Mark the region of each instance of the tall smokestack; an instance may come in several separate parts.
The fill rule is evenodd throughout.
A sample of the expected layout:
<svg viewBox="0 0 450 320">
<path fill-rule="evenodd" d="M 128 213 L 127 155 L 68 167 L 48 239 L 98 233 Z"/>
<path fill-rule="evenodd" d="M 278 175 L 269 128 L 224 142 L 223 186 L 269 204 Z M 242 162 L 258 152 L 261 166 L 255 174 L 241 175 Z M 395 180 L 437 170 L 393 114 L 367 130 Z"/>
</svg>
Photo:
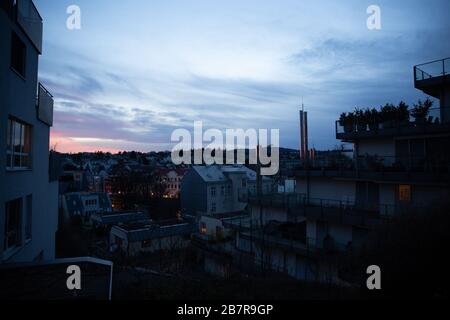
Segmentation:
<svg viewBox="0 0 450 320">
<path fill-rule="evenodd" d="M 308 131 L 307 116 L 307 112 L 306 112 L 302 110 L 300 112 L 300 156 L 301 160 L 307 160 L 309 151 L 308 148 Z M 303 105 L 302 108 L 303 110 Z"/>
</svg>

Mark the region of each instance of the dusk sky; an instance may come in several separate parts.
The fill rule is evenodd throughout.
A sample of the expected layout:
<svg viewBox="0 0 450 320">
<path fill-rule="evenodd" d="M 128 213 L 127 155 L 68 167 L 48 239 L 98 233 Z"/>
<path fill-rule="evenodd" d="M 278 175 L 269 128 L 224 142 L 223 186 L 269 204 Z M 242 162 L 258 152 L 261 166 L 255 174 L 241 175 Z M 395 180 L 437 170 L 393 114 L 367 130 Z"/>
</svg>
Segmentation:
<svg viewBox="0 0 450 320">
<path fill-rule="evenodd" d="M 367 107 L 403 100 L 411 104 L 425 95 L 413 87 L 413 65 L 450 56 L 450 0 L 362 1 L 226 1 L 70 0 L 34 0 L 44 20 L 44 50 L 40 62 L 40 79 L 55 97 L 55 110 L 51 144 L 60 152 L 136 150 L 140 151 L 169 150 L 172 130 L 179 128 L 192 129 L 194 120 L 202 120 L 206 128 L 280 128 L 280 146 L 298 148 L 298 112 L 302 97 L 309 115 L 310 146 L 319 149 L 328 149 L 337 145 L 334 125 L 341 112 L 353 110 L 356 106 Z M 366 9 L 373 3 L 381 8 L 382 30 L 368 30 Z M 67 7 L 73 3 L 81 8 L 81 30 L 66 29 Z"/>
</svg>

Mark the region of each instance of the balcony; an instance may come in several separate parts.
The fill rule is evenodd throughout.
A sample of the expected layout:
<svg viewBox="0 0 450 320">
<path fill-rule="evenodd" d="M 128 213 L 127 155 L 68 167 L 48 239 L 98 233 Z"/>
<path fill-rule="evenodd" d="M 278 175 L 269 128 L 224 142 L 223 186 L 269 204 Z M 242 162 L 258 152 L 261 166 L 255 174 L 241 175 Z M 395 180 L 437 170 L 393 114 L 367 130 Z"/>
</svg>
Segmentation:
<svg viewBox="0 0 450 320">
<path fill-rule="evenodd" d="M 399 121 L 394 120 L 382 121 L 384 122 L 378 121 L 372 124 L 364 123 L 360 123 L 356 120 L 350 123 L 344 123 L 340 120 L 337 120 L 335 124 L 336 139 L 337 139 L 347 142 L 352 142 L 360 139 L 379 138 L 385 138 L 407 136 L 433 134 L 450 133 L 450 117 L 448 116 L 450 113 L 450 108 L 431 108 L 425 117 L 421 118 L 415 118 L 411 115 L 408 115 L 406 119 Z"/>
<path fill-rule="evenodd" d="M 17 22 L 21 27 L 36 49 L 40 55 L 42 52 L 43 23 L 42 17 L 41 17 L 32 0 L 17 0 L 15 7 Z"/>
<path fill-rule="evenodd" d="M 433 183 L 439 185 L 443 184 L 447 186 L 450 179 L 450 160 L 447 156 L 437 157 L 392 157 L 373 155 L 360 156 L 355 159 L 349 158 L 345 156 L 337 156 L 320 159 L 309 160 L 308 162 L 296 170 L 296 176 L 301 177 L 323 177 L 344 179 L 378 181 L 403 183 Z"/>
<path fill-rule="evenodd" d="M 53 97 L 47 89 L 39 82 L 38 92 L 37 103 L 37 111 L 38 119 L 47 125 L 51 127 L 53 124 L 53 113 L 54 101 Z"/>
<path fill-rule="evenodd" d="M 256 196 L 249 196 L 249 203 L 255 205 L 260 205 L 264 207 L 281 208 L 288 211 L 288 216 L 293 217 L 301 216 L 313 220 L 320 220 L 369 228 L 391 221 L 393 217 L 398 216 L 405 215 L 424 210 L 425 207 L 413 204 L 375 204 L 359 203 L 355 201 L 342 201 L 329 199 L 313 198 L 307 198 L 305 194 L 292 193 L 290 194 L 277 194 L 265 195 L 260 198 Z"/>
<path fill-rule="evenodd" d="M 450 85 L 450 57 L 448 58 L 442 59 L 418 65 L 414 67 L 414 80 L 415 88 L 421 90 L 427 94 L 439 99 L 441 98 L 441 94 L 442 88 Z"/>
<path fill-rule="evenodd" d="M 13 264 L 0 265 L 0 299 L 5 300 L 22 300 L 43 299 L 47 300 L 78 299 L 95 299 L 106 300 L 111 299 L 113 274 L 113 263 L 109 261 L 88 257 L 77 258 L 59 259 L 50 262 Z M 80 266 L 82 290 L 78 290 L 72 291 L 68 289 L 66 283 L 69 276 L 66 269 L 71 265 L 75 265 Z"/>
</svg>

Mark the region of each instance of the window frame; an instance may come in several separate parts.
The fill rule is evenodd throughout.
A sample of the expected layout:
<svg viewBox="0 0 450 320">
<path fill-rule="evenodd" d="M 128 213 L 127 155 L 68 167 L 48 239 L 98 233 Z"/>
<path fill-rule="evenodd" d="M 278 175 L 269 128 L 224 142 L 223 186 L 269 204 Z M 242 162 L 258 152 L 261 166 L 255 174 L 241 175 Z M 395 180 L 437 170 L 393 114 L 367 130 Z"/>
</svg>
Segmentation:
<svg viewBox="0 0 450 320">
<path fill-rule="evenodd" d="M 12 117 L 8 117 L 6 141 L 6 171 L 19 171 L 32 170 L 32 131 L 33 127 L 29 124 L 16 118 Z M 19 151 L 16 151 L 16 125 L 18 125 L 20 129 L 19 144 Z M 19 164 L 20 165 L 16 166 L 16 157 L 19 157 Z M 28 151 L 24 151 L 24 149 L 28 149 Z"/>
</svg>

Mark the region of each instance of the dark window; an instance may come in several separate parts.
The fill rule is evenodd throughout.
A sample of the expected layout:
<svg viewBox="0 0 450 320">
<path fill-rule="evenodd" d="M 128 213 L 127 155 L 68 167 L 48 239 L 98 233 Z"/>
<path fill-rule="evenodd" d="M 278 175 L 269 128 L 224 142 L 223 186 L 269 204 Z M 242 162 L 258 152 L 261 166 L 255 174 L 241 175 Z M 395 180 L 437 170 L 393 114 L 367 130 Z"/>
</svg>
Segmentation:
<svg viewBox="0 0 450 320">
<path fill-rule="evenodd" d="M 21 221 L 22 203 L 22 199 L 17 199 L 6 203 L 5 208 L 5 238 L 4 249 L 6 250 L 17 247 L 21 245 Z"/>
<path fill-rule="evenodd" d="M 27 240 L 31 240 L 32 238 L 32 205 L 33 203 L 32 199 L 32 195 L 28 195 L 26 198 L 26 220 L 25 235 L 25 239 Z"/>
<path fill-rule="evenodd" d="M 145 248 L 151 247 L 152 243 L 152 241 L 150 240 L 143 240 L 142 243 L 142 247 Z"/>
<path fill-rule="evenodd" d="M 15 33 L 12 34 L 11 53 L 11 67 L 18 73 L 22 76 L 25 77 L 26 62 L 26 47 L 25 45 Z"/>
</svg>

